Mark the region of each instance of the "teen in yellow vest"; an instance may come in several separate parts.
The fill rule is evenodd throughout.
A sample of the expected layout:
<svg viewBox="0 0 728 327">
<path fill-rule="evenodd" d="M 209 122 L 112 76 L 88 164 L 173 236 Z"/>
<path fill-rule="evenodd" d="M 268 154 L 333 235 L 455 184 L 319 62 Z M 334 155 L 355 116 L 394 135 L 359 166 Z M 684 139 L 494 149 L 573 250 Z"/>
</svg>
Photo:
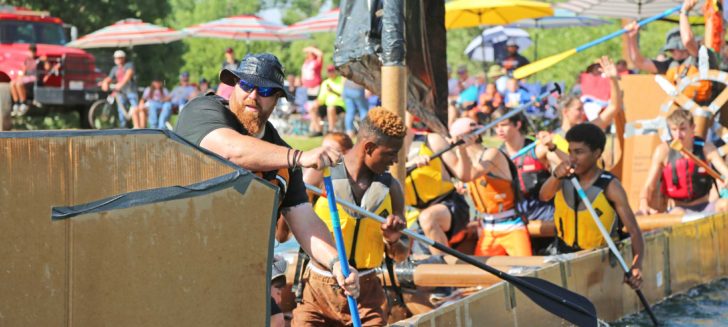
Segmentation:
<svg viewBox="0 0 728 327">
<path fill-rule="evenodd" d="M 344 157 L 344 162 L 331 170 L 336 197 L 359 205 L 365 209 L 386 217 L 386 223 L 380 224 L 339 205 L 338 207 L 345 246 L 350 264 L 358 269 L 360 280 L 360 295 L 357 300 L 362 326 L 384 326 L 388 320 L 384 309 L 386 301 L 384 290 L 374 269 L 381 266 L 385 254 L 396 261 L 403 261 L 408 254 L 408 246 L 400 241 L 401 231 L 405 226 L 404 215 L 404 198 L 401 185 L 386 172 L 389 166 L 396 162 L 398 153 L 402 145 L 406 130 L 401 118 L 392 112 L 382 108 L 373 108 L 360 126 L 356 144 Z M 309 265 L 303 279 L 304 286 L 302 303 L 294 310 L 292 326 L 345 326 L 352 323 L 345 295 L 336 286 L 336 280 L 325 271 Z M 326 197 L 316 201 L 315 211 L 331 231 L 331 220 Z M 315 184 L 321 184 L 321 175 Z"/>
<path fill-rule="evenodd" d="M 608 230 L 616 231 L 620 230 L 619 220 L 625 226 L 631 238 L 633 257 L 630 279 L 624 280 L 636 289 L 641 285 L 641 267 L 644 254 L 644 244 L 643 237 L 627 199 L 626 193 L 618 180 L 612 175 L 602 170 L 597 166 L 597 162 L 601 157 L 606 141 L 604 133 L 598 126 L 588 123 L 573 126 L 566 134 L 566 139 L 569 143 L 569 162 L 563 162 L 554 170 L 553 175 L 543 185 L 540 192 L 541 201 L 549 201 L 555 197 L 555 219 L 557 234 L 555 252 L 564 253 L 587 250 L 604 246 L 606 242 L 597 228 L 596 224 L 584 205 L 576 195 L 569 179 L 572 175 L 578 178 L 600 219 Z"/>
</svg>

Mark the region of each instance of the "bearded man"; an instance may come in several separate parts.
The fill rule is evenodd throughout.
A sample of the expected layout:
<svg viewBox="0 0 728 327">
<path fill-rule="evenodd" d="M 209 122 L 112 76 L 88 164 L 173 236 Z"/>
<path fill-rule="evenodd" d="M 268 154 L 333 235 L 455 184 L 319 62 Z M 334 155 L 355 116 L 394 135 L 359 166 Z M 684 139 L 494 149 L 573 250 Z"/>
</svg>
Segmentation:
<svg viewBox="0 0 728 327">
<path fill-rule="evenodd" d="M 281 190 L 280 216 L 283 216 L 300 245 L 314 259 L 316 267 L 330 271 L 347 294 L 357 297 L 359 293 L 359 280 L 357 271 L 350 266 L 352 273 L 347 277 L 343 276 L 336 249 L 327 227 L 314 212 L 308 198 L 302 176 L 301 168 L 321 168 L 341 162 L 342 155 L 333 148 L 321 147 L 307 151 L 292 149 L 279 135 L 275 128 L 267 121 L 279 98 L 285 96 L 291 101 L 292 97 L 283 85 L 285 74 L 278 58 L 271 54 L 247 54 L 236 69 L 223 69 L 220 74 L 220 82 L 235 88 L 229 100 L 212 94 L 196 98 L 189 102 L 179 116 L 175 132 L 190 142 L 211 151 L 277 185 Z M 251 233 L 269 233 L 271 230 L 259 231 L 250 230 Z M 269 251 L 264 247 L 259 247 L 259 251 Z M 274 306 L 270 312 L 275 313 Z"/>
</svg>

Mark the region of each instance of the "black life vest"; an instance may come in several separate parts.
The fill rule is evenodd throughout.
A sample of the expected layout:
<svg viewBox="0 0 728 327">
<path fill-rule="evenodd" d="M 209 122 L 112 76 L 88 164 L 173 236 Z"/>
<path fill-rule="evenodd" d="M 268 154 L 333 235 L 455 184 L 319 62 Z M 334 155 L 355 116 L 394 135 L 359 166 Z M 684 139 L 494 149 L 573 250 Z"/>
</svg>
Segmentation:
<svg viewBox="0 0 728 327">
<path fill-rule="evenodd" d="M 713 180 L 704 168 L 697 165 L 690 159 L 682 156 L 677 150 L 669 149 L 668 162 L 663 169 L 662 174 L 662 185 L 661 190 L 664 194 L 673 199 L 683 201 L 691 201 L 702 197 L 709 193 L 712 186 Z M 705 160 L 704 149 L 704 140 L 698 137 L 694 137 L 692 153 L 701 160 Z"/>
</svg>

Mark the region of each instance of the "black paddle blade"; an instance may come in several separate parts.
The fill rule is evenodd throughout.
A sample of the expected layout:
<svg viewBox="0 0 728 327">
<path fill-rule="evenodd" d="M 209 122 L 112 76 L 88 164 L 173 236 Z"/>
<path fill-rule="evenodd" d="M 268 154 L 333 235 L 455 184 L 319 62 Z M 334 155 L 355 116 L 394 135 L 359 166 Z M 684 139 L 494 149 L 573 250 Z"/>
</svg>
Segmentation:
<svg viewBox="0 0 728 327">
<path fill-rule="evenodd" d="M 511 283 L 535 303 L 547 311 L 568 321 L 580 327 L 585 327 L 598 326 L 598 321 L 594 305 L 585 297 L 545 280 L 537 278 L 524 276 L 512 276 L 521 281 L 520 285 L 516 283 Z M 560 301 L 556 301 L 550 296 L 546 296 L 544 293 L 560 298 Z M 543 292 L 534 291 L 533 289 L 541 290 Z"/>
</svg>

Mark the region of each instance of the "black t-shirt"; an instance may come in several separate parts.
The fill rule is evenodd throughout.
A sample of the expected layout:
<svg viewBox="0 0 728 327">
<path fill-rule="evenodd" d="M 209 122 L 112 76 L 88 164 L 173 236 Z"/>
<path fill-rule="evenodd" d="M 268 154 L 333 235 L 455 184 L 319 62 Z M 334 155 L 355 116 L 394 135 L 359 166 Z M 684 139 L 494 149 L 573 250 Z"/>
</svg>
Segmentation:
<svg viewBox="0 0 728 327">
<path fill-rule="evenodd" d="M 188 103 L 179 115 L 175 131 L 179 135 L 194 144 L 199 146 L 203 138 L 216 129 L 225 128 L 232 129 L 243 135 L 250 135 L 228 107 L 228 101 L 216 95 L 209 94 L 205 96 L 195 98 Z M 308 198 L 302 176 L 302 169 L 288 169 L 289 179 L 286 194 L 282 194 L 283 198 L 281 208 L 292 207 L 307 202 Z M 278 145 L 290 148 L 288 144 L 282 139 L 272 124 L 266 122 L 265 131 L 262 140 Z"/>
</svg>

